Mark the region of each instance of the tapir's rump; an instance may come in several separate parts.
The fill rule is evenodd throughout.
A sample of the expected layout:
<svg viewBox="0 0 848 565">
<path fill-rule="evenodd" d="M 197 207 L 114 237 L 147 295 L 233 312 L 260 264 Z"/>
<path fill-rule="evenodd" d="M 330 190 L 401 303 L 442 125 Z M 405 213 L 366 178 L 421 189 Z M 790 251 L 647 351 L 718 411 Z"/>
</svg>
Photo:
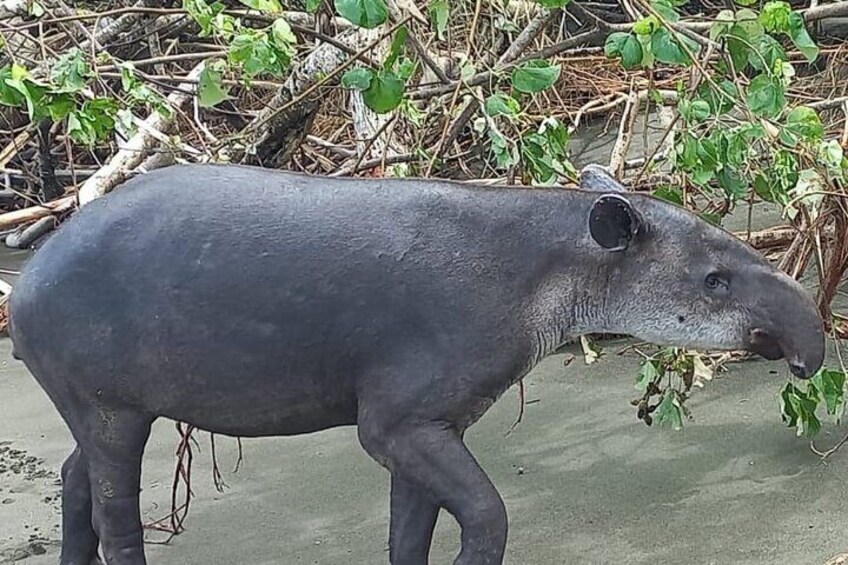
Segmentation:
<svg viewBox="0 0 848 565">
<path fill-rule="evenodd" d="M 10 299 L 10 333 L 17 353 L 47 393 L 73 433 L 77 448 L 63 466 L 63 565 L 91 562 L 99 543 L 108 564 L 145 564 L 138 505 L 141 457 L 151 424 L 158 417 L 173 418 L 213 432 L 242 436 L 290 435 L 355 424 L 364 450 L 392 472 L 390 561 L 399 564 L 425 563 L 438 509 L 445 508 L 461 522 L 464 540 L 457 564 L 501 563 L 506 540 L 506 516 L 501 498 L 462 442 L 462 433 L 509 387 L 567 338 L 590 332 L 612 331 L 679 345 L 757 351 L 769 357 L 785 357 L 796 374 L 807 378 L 821 366 L 824 350 L 823 325 L 809 294 L 738 240 L 680 208 L 645 195 L 629 194 L 600 169 L 587 169 L 579 190 L 472 187 L 444 181 L 324 178 L 233 165 L 179 165 L 139 176 L 74 214 L 32 257 Z"/>
</svg>

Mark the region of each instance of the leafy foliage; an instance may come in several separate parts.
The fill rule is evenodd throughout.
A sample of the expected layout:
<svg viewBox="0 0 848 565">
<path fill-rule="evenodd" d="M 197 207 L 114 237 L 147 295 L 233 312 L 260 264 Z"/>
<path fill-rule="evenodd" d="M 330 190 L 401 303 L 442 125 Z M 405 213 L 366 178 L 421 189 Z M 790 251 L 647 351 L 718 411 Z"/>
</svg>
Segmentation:
<svg viewBox="0 0 848 565">
<path fill-rule="evenodd" d="M 335 6 L 339 14 L 355 25 L 368 29 L 375 28 L 381 25 L 386 21 L 388 16 L 386 7 L 383 0 L 334 0 Z"/>
</svg>

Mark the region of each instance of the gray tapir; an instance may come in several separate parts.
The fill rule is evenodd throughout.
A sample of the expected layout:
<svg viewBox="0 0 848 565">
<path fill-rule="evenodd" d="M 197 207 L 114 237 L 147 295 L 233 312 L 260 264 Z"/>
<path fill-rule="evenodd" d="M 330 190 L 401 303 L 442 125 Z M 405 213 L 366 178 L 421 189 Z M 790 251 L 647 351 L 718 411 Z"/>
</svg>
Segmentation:
<svg viewBox="0 0 848 565">
<path fill-rule="evenodd" d="M 75 437 L 77 447 L 63 465 L 63 565 L 89 565 L 100 545 L 108 565 L 144 565 L 139 499 L 141 460 L 152 422 L 160 417 L 183 421 L 212 432 L 245 437 L 303 434 L 343 425 L 356 425 L 362 448 L 391 473 L 389 540 L 391 564 L 426 564 L 439 508 L 445 508 L 461 525 L 461 549 L 455 565 L 501 564 L 507 538 L 507 517 L 502 499 L 463 442 L 463 434 L 507 389 L 567 339 L 591 332 L 620 332 L 660 344 L 720 350 L 746 349 L 770 359 L 785 358 L 793 375 L 807 379 L 822 366 L 825 347 L 823 325 L 813 300 L 798 283 L 775 269 L 746 244 L 679 207 L 643 194 L 629 194 L 597 165 L 583 170 L 578 191 L 559 188 L 480 187 L 433 180 L 333 179 L 242 166 L 178 165 L 136 177 L 73 215 L 32 257 L 10 299 L 10 328 L 14 349 L 52 400 Z"/>
</svg>

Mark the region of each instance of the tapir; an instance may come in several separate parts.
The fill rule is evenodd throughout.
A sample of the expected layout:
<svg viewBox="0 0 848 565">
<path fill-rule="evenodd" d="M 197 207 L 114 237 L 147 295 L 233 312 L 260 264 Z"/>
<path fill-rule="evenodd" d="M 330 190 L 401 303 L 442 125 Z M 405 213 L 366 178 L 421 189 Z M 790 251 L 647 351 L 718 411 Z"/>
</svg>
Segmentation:
<svg viewBox="0 0 848 565">
<path fill-rule="evenodd" d="M 438 514 L 443 508 L 460 524 L 461 544 L 454 565 L 502 564 L 509 525 L 503 499 L 463 442 L 464 434 L 507 389 L 568 340 L 589 333 L 625 334 L 651 343 L 707 350 L 746 350 L 767 359 L 784 359 L 792 375 L 809 379 L 823 364 L 826 340 L 821 316 L 807 291 L 738 238 L 681 207 L 647 194 L 629 192 L 598 164 L 582 169 L 577 187 L 489 187 L 442 180 L 329 178 L 241 165 L 186 164 L 140 174 L 72 215 L 31 258 L 11 296 L 9 315 L 14 355 L 23 361 L 71 430 L 76 446 L 62 467 L 62 565 L 88 565 L 101 554 L 108 565 L 145 565 L 139 498 L 142 455 L 154 420 L 167 417 L 218 434 L 247 437 L 305 434 L 338 426 L 356 426 L 360 447 L 390 474 L 389 561 L 395 565 L 426 564 Z"/>
</svg>

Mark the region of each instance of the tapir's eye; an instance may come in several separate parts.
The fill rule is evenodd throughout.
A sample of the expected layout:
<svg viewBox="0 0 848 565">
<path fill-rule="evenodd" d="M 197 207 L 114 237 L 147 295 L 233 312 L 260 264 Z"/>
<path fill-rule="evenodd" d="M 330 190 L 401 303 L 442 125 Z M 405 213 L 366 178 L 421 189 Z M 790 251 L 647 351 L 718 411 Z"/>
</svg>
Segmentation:
<svg viewBox="0 0 848 565">
<path fill-rule="evenodd" d="M 706 289 L 711 291 L 722 290 L 727 290 L 729 286 L 727 280 L 720 275 L 716 273 L 709 273 L 706 277 L 704 282 Z"/>
</svg>

